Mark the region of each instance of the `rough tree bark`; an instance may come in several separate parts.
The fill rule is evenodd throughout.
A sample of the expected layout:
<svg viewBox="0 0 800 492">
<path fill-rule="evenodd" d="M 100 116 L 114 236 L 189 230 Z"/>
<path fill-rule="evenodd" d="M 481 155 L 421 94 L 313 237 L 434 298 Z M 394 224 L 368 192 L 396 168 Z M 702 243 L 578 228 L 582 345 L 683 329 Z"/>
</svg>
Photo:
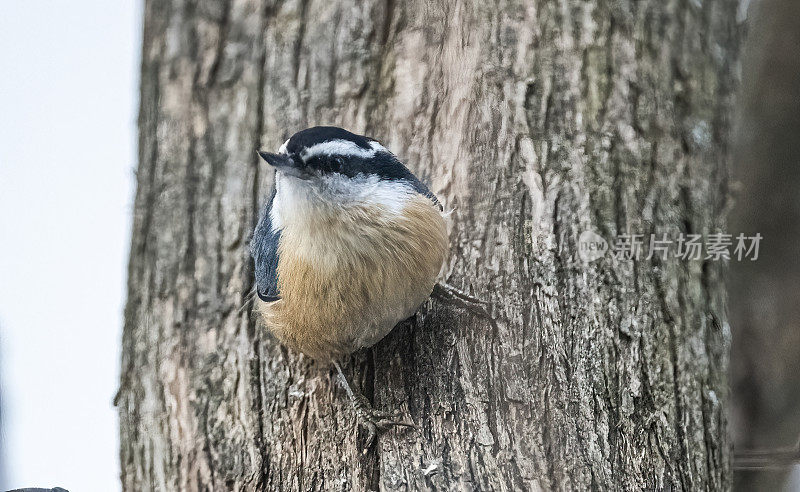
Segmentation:
<svg viewBox="0 0 800 492">
<path fill-rule="evenodd" d="M 472 489 L 479 490 L 638 488 L 721 489 L 730 483 L 726 411 L 727 330 L 720 262 L 601 259 L 583 264 L 576 255 L 580 232 L 593 229 L 607 238 L 623 233 L 713 232 L 723 227 L 731 101 L 738 51 L 737 1 L 585 0 L 480 2 L 474 1 L 225 1 L 147 0 L 141 84 L 139 161 L 119 395 L 122 477 L 125 490 L 267 489 L 276 490 Z M 285 349 L 256 325 L 244 298 L 253 286 L 247 242 L 273 178 L 256 158 L 255 148 L 276 149 L 290 133 L 315 124 L 334 124 L 379 138 L 428 182 L 452 213 L 450 221 L 452 252 L 445 278 L 493 302 L 497 325 L 432 302 L 422 308 L 412 327 L 397 329 L 374 348 L 354 356 L 347 366 L 376 406 L 401 408 L 422 430 L 386 433 L 368 454 L 361 456 L 352 411 L 331 371 Z"/>
</svg>

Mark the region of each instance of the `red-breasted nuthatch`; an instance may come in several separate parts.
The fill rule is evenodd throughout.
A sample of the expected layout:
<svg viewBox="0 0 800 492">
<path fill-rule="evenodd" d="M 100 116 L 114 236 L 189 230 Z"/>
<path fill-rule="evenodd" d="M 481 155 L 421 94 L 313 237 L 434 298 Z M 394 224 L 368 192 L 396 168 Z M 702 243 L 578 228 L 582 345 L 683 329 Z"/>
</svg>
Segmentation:
<svg viewBox="0 0 800 492">
<path fill-rule="evenodd" d="M 431 191 L 388 150 L 375 140 L 335 127 L 314 127 L 296 133 L 283 144 L 277 153 L 259 152 L 260 156 L 276 170 L 274 189 L 254 232 L 251 248 L 255 266 L 257 309 L 263 322 L 282 343 L 317 360 L 334 364 L 362 421 L 369 431 L 368 447 L 378 430 L 395 425 L 411 425 L 396 420 L 397 414 L 375 411 L 365 398 L 353 390 L 336 360 L 359 349 L 372 346 L 390 332 L 394 326 L 413 315 L 432 293 L 443 299 L 484 313 L 477 300 L 450 286 L 436 283 L 448 250 L 448 236 L 441 205 Z"/>
</svg>

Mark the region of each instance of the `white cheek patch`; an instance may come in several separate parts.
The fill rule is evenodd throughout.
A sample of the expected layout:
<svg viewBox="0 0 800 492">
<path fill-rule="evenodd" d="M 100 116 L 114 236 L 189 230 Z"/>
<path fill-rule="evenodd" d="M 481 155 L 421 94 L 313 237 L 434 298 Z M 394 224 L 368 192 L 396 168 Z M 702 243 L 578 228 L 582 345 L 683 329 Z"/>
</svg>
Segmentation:
<svg viewBox="0 0 800 492">
<path fill-rule="evenodd" d="M 332 174 L 320 177 L 320 184 L 316 189 L 318 193 L 318 197 L 321 201 L 342 207 L 353 205 L 380 206 L 393 213 L 401 213 L 408 200 L 416 193 L 406 181 L 389 180 L 383 180 L 374 175 L 358 175 L 352 178 L 339 174 Z"/>
<path fill-rule="evenodd" d="M 299 179 L 292 176 L 287 175 L 280 171 L 276 171 L 275 178 L 275 183 L 276 193 L 270 213 L 270 216 L 273 232 L 283 229 L 286 224 L 292 222 L 294 218 L 308 214 L 307 210 L 310 206 L 308 192 L 306 183 Z"/>
<path fill-rule="evenodd" d="M 352 178 L 338 174 L 325 175 L 306 179 L 299 178 L 277 171 L 276 176 L 276 194 L 270 214 L 273 232 L 289 226 L 302 224 L 315 215 L 326 214 L 347 214 L 349 208 L 354 206 L 367 207 L 376 206 L 384 210 L 390 215 L 401 214 L 407 203 L 416 193 L 409 183 L 398 181 L 381 180 L 378 176 L 359 175 Z"/>
<path fill-rule="evenodd" d="M 283 228 L 282 215 L 282 200 L 283 194 L 280 188 L 278 174 L 276 171 L 275 180 L 276 195 L 273 199 L 270 211 L 271 231 L 273 233 Z"/>
</svg>

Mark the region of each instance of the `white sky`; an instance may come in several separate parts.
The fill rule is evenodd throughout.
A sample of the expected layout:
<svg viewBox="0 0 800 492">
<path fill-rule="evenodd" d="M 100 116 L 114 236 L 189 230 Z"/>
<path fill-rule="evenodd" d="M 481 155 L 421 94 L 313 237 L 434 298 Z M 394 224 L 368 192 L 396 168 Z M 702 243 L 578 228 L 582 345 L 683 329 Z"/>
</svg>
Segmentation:
<svg viewBox="0 0 800 492">
<path fill-rule="evenodd" d="M 141 0 L 5 0 L 0 7 L 0 373 L 3 419 L 0 441 L 4 456 L 0 479 L 0 489 L 61 486 L 73 492 L 119 490 L 117 417 L 111 401 L 118 383 L 119 355 L 135 159 L 135 127 L 140 35 Z"/>
</svg>

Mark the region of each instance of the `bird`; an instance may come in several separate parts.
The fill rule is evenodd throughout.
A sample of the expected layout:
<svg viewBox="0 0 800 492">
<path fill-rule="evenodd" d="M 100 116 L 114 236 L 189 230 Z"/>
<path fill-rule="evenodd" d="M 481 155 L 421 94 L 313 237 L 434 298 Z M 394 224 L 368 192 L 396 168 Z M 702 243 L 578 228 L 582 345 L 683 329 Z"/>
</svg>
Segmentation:
<svg viewBox="0 0 800 492">
<path fill-rule="evenodd" d="M 488 317 L 486 303 L 438 279 L 450 248 L 443 207 L 433 192 L 391 152 L 376 140 L 335 126 L 317 126 L 294 133 L 275 153 L 258 150 L 258 155 L 275 170 L 274 186 L 254 229 L 250 247 L 254 265 L 255 309 L 262 324 L 284 345 L 322 363 L 332 364 L 354 407 L 360 424 L 368 430 L 365 451 L 379 432 L 396 426 L 416 427 L 400 419 L 399 413 L 376 410 L 348 379 L 338 362 L 359 350 L 373 346 L 401 322 L 409 318 L 432 296 Z"/>
</svg>

